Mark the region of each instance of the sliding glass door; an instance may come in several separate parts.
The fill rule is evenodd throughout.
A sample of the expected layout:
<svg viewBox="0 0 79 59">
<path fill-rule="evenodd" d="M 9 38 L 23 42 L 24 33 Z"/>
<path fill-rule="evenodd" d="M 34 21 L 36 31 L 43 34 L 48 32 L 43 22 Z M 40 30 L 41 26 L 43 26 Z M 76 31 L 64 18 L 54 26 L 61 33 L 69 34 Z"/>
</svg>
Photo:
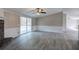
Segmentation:
<svg viewBox="0 0 79 59">
<path fill-rule="evenodd" d="M 25 17 L 20 17 L 20 34 L 25 34 L 23 33 L 31 32 L 31 20 L 33 19 Z"/>
<path fill-rule="evenodd" d="M 31 24 L 32 26 L 31 22 L 31 18 L 26 18 L 26 32 L 31 32 L 31 27 L 32 29 Z"/>
</svg>

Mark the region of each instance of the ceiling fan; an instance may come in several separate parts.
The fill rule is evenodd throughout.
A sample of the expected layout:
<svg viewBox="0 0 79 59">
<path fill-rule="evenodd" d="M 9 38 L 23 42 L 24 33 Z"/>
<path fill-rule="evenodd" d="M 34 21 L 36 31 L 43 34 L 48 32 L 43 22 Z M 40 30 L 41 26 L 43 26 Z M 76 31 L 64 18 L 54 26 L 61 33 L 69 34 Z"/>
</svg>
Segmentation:
<svg viewBox="0 0 79 59">
<path fill-rule="evenodd" d="M 46 15 L 47 14 L 46 9 L 47 8 L 34 8 L 34 9 L 28 12 L 29 13 L 35 14 L 38 15 Z"/>
<path fill-rule="evenodd" d="M 46 14 L 46 10 L 43 8 L 36 8 L 34 11 L 37 13 Z"/>
</svg>

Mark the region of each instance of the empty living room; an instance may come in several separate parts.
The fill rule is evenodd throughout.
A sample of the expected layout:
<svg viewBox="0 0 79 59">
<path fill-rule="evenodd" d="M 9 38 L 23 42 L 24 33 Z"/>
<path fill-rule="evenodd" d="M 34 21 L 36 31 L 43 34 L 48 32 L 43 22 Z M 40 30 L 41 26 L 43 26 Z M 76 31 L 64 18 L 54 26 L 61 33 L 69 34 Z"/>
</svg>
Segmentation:
<svg viewBox="0 0 79 59">
<path fill-rule="evenodd" d="M 79 8 L 0 8 L 0 50 L 78 50 L 79 48 L 78 32 L 79 28 Z"/>
</svg>

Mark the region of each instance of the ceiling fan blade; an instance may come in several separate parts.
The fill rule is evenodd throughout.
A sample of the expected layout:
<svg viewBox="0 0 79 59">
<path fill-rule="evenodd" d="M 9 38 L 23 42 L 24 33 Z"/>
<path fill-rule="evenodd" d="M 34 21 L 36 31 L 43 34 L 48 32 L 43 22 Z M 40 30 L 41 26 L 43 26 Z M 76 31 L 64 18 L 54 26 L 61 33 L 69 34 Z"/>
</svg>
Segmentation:
<svg viewBox="0 0 79 59">
<path fill-rule="evenodd" d="M 45 12 L 40 12 L 45 14 L 47 13 Z"/>
<path fill-rule="evenodd" d="M 27 12 L 27 14 L 39 14 L 37 13 L 42 14 L 46 14 L 46 10 L 45 12 L 44 10 L 40 8 L 35 8 L 37 9 L 34 9 L 30 11 Z"/>
</svg>

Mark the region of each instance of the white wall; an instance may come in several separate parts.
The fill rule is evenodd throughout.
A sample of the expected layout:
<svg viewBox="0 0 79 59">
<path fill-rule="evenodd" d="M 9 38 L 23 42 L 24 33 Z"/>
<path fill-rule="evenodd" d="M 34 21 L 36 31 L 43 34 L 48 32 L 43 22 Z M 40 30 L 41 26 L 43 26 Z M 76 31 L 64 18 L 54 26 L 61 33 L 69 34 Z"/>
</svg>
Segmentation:
<svg viewBox="0 0 79 59">
<path fill-rule="evenodd" d="M 19 35 L 20 29 L 20 18 L 18 14 L 12 11 L 8 11 L 4 10 L 4 18 L 5 16 L 4 23 L 4 36 L 5 38 L 10 37 L 17 37 Z"/>
<path fill-rule="evenodd" d="M 4 28 L 4 36 L 5 38 L 10 37 L 16 37 L 20 35 L 20 15 L 19 15 L 15 12 L 7 10 L 4 10 L 4 15 L 5 19 L 4 23 L 5 21 Z M 35 31 L 36 29 L 36 19 L 34 17 L 32 20 L 32 31 Z"/>
<path fill-rule="evenodd" d="M 32 31 L 36 31 L 37 29 L 37 20 L 39 19 L 35 18 L 32 18 Z"/>
<path fill-rule="evenodd" d="M 74 18 L 69 16 L 67 16 L 67 21 L 66 19 L 67 24 L 66 25 L 67 29 L 75 31 L 78 31 L 78 21 L 79 19 Z"/>
<path fill-rule="evenodd" d="M 4 17 L 4 11 L 1 7 L 0 10 L 0 17 Z"/>
<path fill-rule="evenodd" d="M 68 15 L 67 18 L 66 23 L 66 27 L 67 29 L 66 30 L 67 34 L 73 38 L 74 39 L 78 39 L 78 22 L 79 18 L 78 20 L 75 16 L 75 18 Z"/>
<path fill-rule="evenodd" d="M 4 34 L 4 38 L 6 38 L 13 37 L 13 38 L 18 36 L 19 34 L 19 28 L 17 27 L 13 27 L 15 28 L 5 28 Z"/>
<path fill-rule="evenodd" d="M 0 19 L 3 19 L 4 21 L 4 38 L 11 37 L 15 37 L 19 35 L 18 32 L 19 34 L 19 27 L 16 25 L 18 24 L 17 21 L 17 17 L 15 13 L 10 11 L 5 11 L 4 9 L 0 8 Z"/>
<path fill-rule="evenodd" d="M 53 32 L 61 32 L 59 33 L 63 32 L 63 14 L 64 13 L 61 12 L 48 16 L 40 18 L 39 17 L 37 24 L 38 22 L 37 26 L 38 24 L 37 28 L 38 27 L 37 29 L 40 31 L 44 31 Z"/>
</svg>

